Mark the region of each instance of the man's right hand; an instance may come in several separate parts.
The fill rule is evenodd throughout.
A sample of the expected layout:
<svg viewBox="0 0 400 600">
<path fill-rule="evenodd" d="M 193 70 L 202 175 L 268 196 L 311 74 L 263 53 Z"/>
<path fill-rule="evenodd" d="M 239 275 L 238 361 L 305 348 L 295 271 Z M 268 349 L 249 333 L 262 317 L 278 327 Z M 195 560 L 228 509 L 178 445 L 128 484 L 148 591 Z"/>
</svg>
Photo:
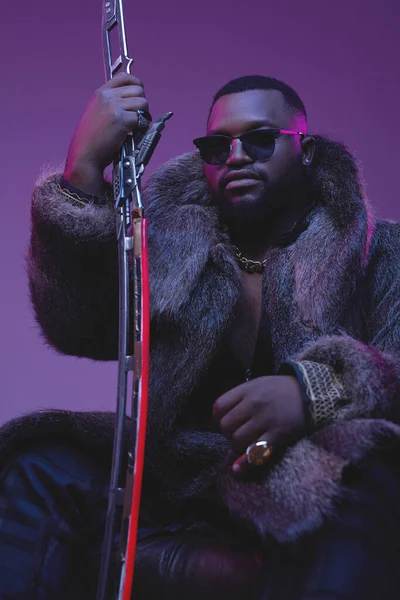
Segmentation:
<svg viewBox="0 0 400 600">
<path fill-rule="evenodd" d="M 110 164 L 121 148 L 128 134 L 137 130 L 138 122 L 137 110 L 150 111 L 141 80 L 134 76 L 126 73 L 120 73 L 96 91 L 92 97 L 84 112 L 71 142 L 64 172 L 64 178 L 87 193 L 102 196 L 104 191 L 103 171 Z"/>
</svg>

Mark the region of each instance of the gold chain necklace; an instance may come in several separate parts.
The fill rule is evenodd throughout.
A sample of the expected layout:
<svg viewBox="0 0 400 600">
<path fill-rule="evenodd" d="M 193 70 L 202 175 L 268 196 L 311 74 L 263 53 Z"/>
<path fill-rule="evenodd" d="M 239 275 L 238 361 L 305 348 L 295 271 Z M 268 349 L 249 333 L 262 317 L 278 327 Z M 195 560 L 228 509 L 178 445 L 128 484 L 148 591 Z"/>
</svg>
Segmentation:
<svg viewBox="0 0 400 600">
<path fill-rule="evenodd" d="M 262 261 L 256 261 L 246 258 L 239 250 L 235 245 L 236 257 L 238 261 L 240 267 L 245 271 L 250 274 L 259 273 L 259 274 L 263 273 L 267 260 Z"/>
<path fill-rule="evenodd" d="M 234 246 L 236 253 L 236 257 L 238 261 L 240 267 L 245 271 L 250 274 L 258 273 L 261 274 L 264 270 L 267 262 L 266 258 L 264 261 L 256 261 L 249 259 L 243 255 L 240 251 L 237 246 Z M 299 224 L 300 223 L 305 222 L 305 218 L 308 218 L 311 208 L 312 207 L 307 207 L 307 210 L 303 216 L 297 221 L 295 221 L 290 230 L 286 233 L 284 237 L 289 238 Z M 224 231 L 228 231 L 227 225 L 225 226 Z"/>
</svg>

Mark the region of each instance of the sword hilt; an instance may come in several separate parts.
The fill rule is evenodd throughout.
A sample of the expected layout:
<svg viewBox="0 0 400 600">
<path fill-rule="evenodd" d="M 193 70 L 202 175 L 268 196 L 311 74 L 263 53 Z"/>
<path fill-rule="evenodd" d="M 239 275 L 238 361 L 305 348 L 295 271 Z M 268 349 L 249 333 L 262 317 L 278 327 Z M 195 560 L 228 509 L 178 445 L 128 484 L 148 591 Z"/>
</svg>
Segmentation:
<svg viewBox="0 0 400 600">
<path fill-rule="evenodd" d="M 137 170 L 140 175 L 143 173 L 144 167 L 148 164 L 161 137 L 161 133 L 165 126 L 166 121 L 171 118 L 173 114 L 171 111 L 163 114 L 155 121 L 150 124 L 148 129 L 144 134 L 140 141 L 136 145 L 136 149 L 137 153 L 136 158 L 136 166 Z"/>
</svg>

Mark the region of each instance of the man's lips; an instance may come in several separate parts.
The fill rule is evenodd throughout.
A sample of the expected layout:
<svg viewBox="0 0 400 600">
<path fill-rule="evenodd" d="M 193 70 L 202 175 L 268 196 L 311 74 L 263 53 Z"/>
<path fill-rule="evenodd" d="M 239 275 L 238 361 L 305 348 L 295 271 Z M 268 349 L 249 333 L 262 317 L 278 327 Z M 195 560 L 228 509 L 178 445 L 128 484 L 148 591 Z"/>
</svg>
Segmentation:
<svg viewBox="0 0 400 600">
<path fill-rule="evenodd" d="M 240 171 L 232 172 L 227 175 L 224 179 L 223 185 L 227 190 L 231 189 L 254 186 L 261 180 L 254 172 L 247 170 L 242 170 Z"/>
<path fill-rule="evenodd" d="M 230 190 L 239 188 L 250 187 L 255 185 L 259 183 L 260 181 L 259 179 L 253 178 L 246 178 L 242 179 L 232 180 L 226 184 L 225 188 L 226 190 Z"/>
</svg>

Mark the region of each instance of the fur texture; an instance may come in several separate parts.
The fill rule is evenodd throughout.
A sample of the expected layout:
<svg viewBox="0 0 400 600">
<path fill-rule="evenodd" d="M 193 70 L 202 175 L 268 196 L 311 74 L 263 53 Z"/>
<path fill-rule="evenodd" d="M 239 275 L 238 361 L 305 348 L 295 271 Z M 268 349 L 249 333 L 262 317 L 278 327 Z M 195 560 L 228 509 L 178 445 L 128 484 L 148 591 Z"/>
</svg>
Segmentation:
<svg viewBox="0 0 400 600">
<path fill-rule="evenodd" d="M 343 408 L 337 423 L 290 448 L 280 462 L 258 482 L 238 482 L 230 476 L 227 464 L 229 448 L 221 435 L 207 431 L 193 431 L 181 419 L 193 391 L 213 359 L 230 322 L 241 291 L 241 275 L 229 237 L 221 231 L 216 209 L 212 205 L 198 154 L 188 154 L 171 161 L 154 174 L 145 191 L 149 231 L 152 320 L 151 370 L 147 475 L 153 495 L 174 506 L 184 507 L 206 494 L 264 538 L 271 534 L 282 543 L 319 527 L 341 493 L 340 483 L 345 468 L 399 435 L 399 357 L 400 343 L 399 310 L 400 284 L 397 264 L 400 250 L 400 228 L 396 225 L 372 220 L 354 159 L 341 144 L 319 136 L 312 174 L 316 205 L 307 228 L 290 247 L 270 249 L 263 279 L 263 309 L 269 314 L 276 371 L 287 358 L 305 358 L 330 364 L 343 374 L 350 405 Z M 37 319 L 48 341 L 62 352 L 99 359 L 115 357 L 117 340 L 116 317 L 116 259 L 110 201 L 97 206 L 71 207 L 57 191 L 58 174 L 43 180 L 34 192 L 32 240 L 29 257 L 31 292 Z"/>
<path fill-rule="evenodd" d="M 10 421 L 0 428 L 0 465 L 6 464 L 12 456 L 17 454 L 36 443 L 44 440 L 60 442 L 64 439 L 70 444 L 92 454 L 107 468 L 111 463 L 115 417 L 113 413 L 96 412 L 88 413 L 83 413 L 60 410 L 50 410 L 46 411 L 38 411 Z"/>
<path fill-rule="evenodd" d="M 117 251 L 115 240 L 115 221 L 112 205 L 103 202 L 98 206 L 90 204 L 83 208 L 69 203 L 59 191 L 60 178 L 43 174 L 33 193 L 31 214 L 33 225 L 27 263 L 31 295 L 35 304 L 38 300 L 36 315 L 40 328 L 48 342 L 65 353 L 80 356 L 95 356 L 99 359 L 114 359 L 117 353 L 118 309 L 118 274 L 116 269 Z M 57 289 L 57 301 L 51 293 L 50 289 Z M 69 325 L 65 328 L 66 314 Z"/>
</svg>

